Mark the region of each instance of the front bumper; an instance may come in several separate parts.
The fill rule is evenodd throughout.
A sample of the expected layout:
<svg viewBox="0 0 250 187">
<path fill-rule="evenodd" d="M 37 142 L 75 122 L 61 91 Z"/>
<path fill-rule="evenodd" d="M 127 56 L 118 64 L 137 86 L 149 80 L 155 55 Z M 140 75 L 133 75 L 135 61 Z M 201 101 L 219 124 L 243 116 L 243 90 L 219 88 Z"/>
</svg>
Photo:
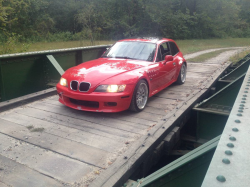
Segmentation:
<svg viewBox="0 0 250 187">
<path fill-rule="evenodd" d="M 133 93 L 134 87 L 134 85 L 127 85 L 125 91 L 120 93 L 109 93 L 99 92 L 85 93 L 73 91 L 69 89 L 66 87 L 64 87 L 59 84 L 57 84 L 57 92 L 59 96 L 59 102 L 60 102 L 65 105 L 74 109 L 87 111 L 100 112 L 118 112 L 126 110 L 129 108 Z"/>
</svg>

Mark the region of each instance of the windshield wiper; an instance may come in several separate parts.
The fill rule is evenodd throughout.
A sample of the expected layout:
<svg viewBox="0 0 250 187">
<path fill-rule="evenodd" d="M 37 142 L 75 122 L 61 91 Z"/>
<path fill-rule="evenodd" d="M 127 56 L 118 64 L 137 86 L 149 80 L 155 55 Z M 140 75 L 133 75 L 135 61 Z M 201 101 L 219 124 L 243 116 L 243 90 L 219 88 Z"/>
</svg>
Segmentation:
<svg viewBox="0 0 250 187">
<path fill-rule="evenodd" d="M 116 56 L 113 58 L 117 58 L 130 59 L 135 59 L 137 58 L 133 58 L 125 56 Z"/>
</svg>

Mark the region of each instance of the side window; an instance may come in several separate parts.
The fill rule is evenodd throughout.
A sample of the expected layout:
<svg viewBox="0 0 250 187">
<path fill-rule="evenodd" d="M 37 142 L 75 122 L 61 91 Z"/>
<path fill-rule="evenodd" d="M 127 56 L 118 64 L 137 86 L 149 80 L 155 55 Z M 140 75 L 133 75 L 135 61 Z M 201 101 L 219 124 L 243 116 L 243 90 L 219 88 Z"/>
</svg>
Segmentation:
<svg viewBox="0 0 250 187">
<path fill-rule="evenodd" d="M 157 55 L 156 62 L 160 62 L 162 59 L 161 51 L 161 47 L 159 47 L 158 50 Z"/>
<path fill-rule="evenodd" d="M 163 43 L 162 45 L 164 49 L 164 53 L 165 52 L 169 51 L 168 44 L 167 43 Z"/>
<path fill-rule="evenodd" d="M 171 42 L 169 43 L 170 45 L 171 55 L 174 56 L 175 56 L 179 51 L 175 43 Z"/>
<path fill-rule="evenodd" d="M 160 45 L 158 50 L 156 62 L 158 62 L 164 60 L 164 59 L 166 55 L 170 55 L 170 52 L 169 47 L 167 42 L 164 43 Z"/>
</svg>

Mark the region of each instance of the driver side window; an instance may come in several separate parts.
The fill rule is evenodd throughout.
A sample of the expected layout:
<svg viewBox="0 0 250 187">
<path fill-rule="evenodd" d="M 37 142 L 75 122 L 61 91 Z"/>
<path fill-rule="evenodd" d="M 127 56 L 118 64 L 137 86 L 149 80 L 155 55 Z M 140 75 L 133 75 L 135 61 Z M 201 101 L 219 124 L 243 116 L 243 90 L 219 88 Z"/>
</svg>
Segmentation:
<svg viewBox="0 0 250 187">
<path fill-rule="evenodd" d="M 159 47 L 157 55 L 156 62 L 159 62 L 164 60 L 166 55 L 170 55 L 170 52 L 169 47 L 167 42 L 164 43 L 159 46 Z"/>
</svg>

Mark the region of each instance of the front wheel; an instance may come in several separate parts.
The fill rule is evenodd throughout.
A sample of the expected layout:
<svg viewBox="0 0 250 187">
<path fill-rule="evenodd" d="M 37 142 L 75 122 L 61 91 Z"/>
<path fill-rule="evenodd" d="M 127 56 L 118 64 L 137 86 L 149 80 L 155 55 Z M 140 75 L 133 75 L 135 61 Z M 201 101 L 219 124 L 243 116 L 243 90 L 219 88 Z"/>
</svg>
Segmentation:
<svg viewBox="0 0 250 187">
<path fill-rule="evenodd" d="M 142 111 L 145 107 L 147 103 L 148 99 L 148 86 L 146 81 L 144 80 L 140 80 L 137 84 L 134 91 L 130 106 L 130 108 L 129 108 L 131 111 L 138 112 Z"/>
<path fill-rule="evenodd" d="M 177 81 L 175 82 L 180 85 L 185 83 L 186 77 L 186 72 L 187 68 L 185 63 L 183 63 L 180 70 Z"/>
</svg>

